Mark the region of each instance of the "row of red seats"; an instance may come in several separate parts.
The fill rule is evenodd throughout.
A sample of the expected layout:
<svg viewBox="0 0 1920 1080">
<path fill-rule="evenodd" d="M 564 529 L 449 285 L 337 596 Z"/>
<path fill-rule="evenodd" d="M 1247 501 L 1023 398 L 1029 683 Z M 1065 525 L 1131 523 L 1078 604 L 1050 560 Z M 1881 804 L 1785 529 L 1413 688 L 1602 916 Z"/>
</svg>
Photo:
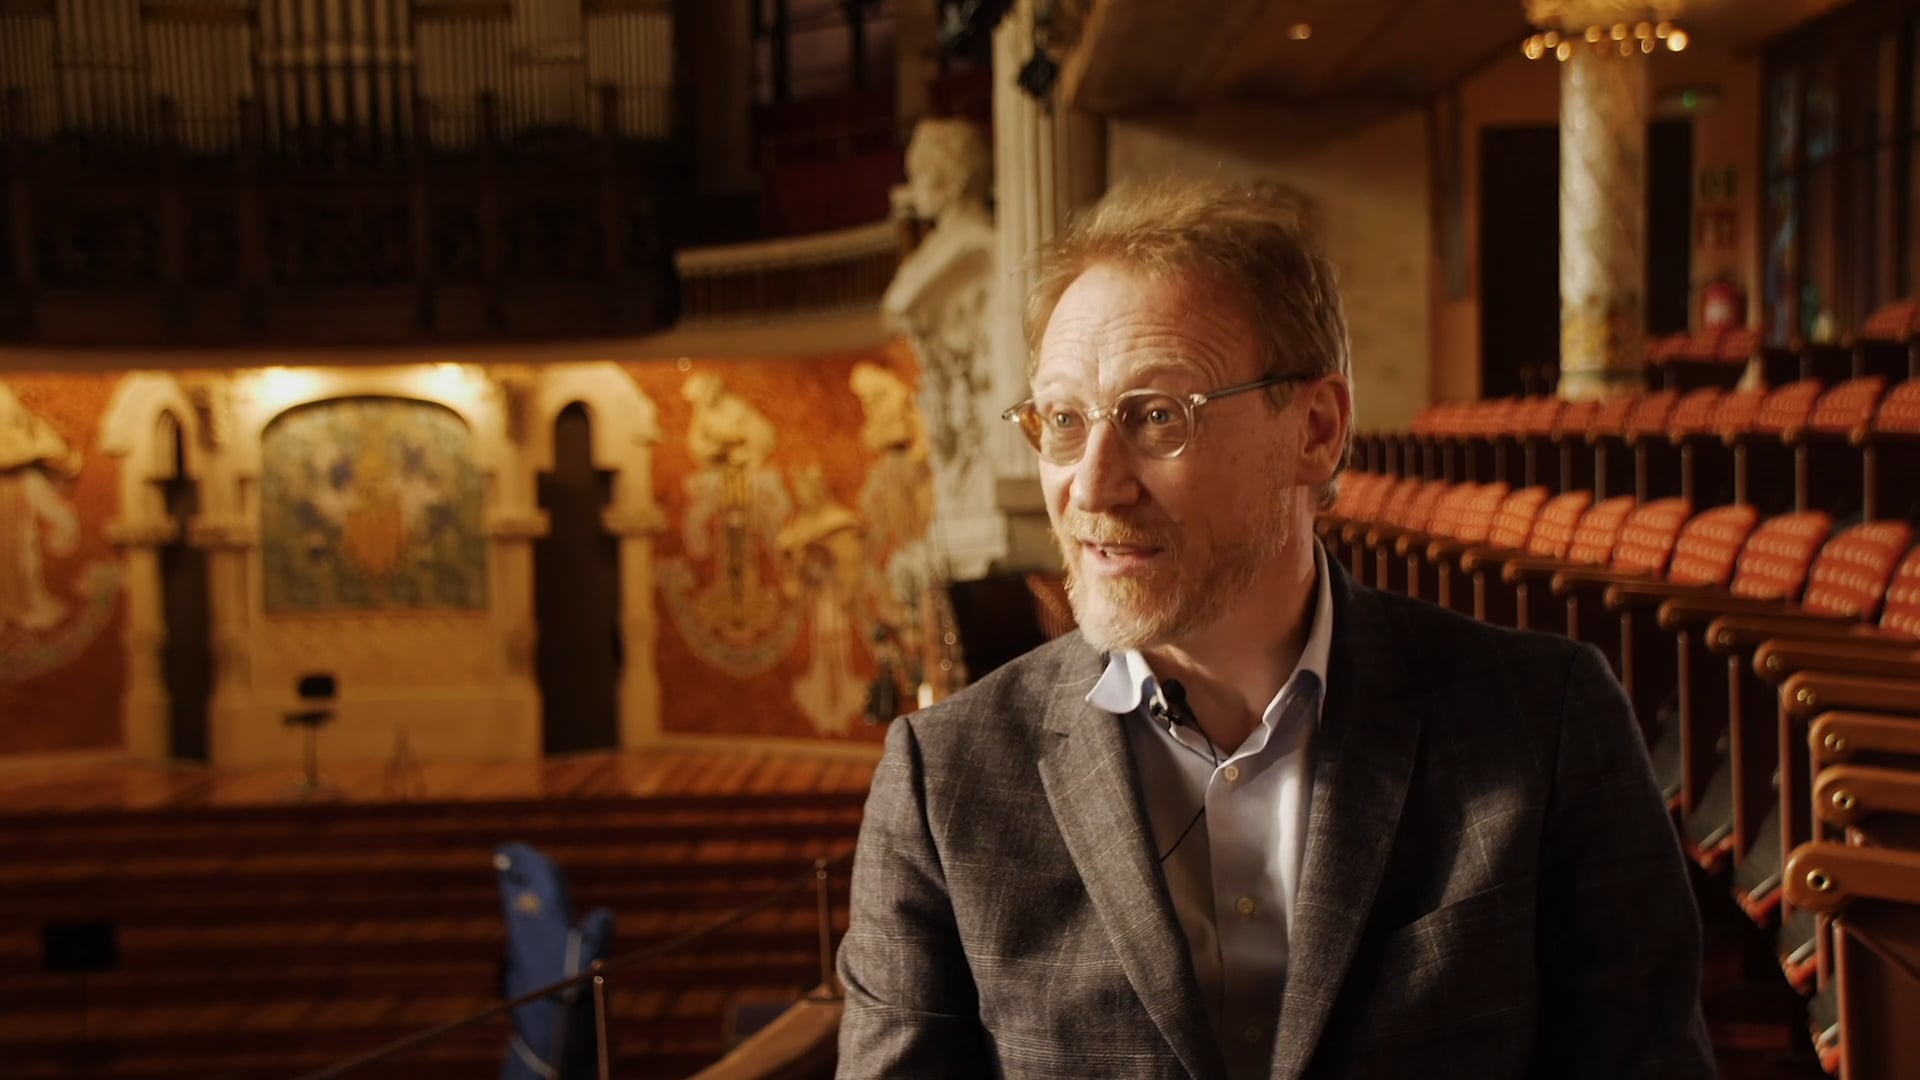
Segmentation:
<svg viewBox="0 0 1920 1080">
<path fill-rule="evenodd" d="M 1920 848 L 1862 849 L 1920 821 L 1920 718 L 1889 715 L 1920 710 L 1920 550 L 1907 520 L 1873 520 L 1843 528 L 1825 511 L 1803 510 L 1766 517 L 1751 504 L 1699 508 L 1684 498 L 1595 497 L 1593 492 L 1424 480 L 1365 473 L 1350 477 L 1321 527 L 1327 545 L 1360 580 L 1435 600 L 1486 620 L 1565 633 L 1600 646 L 1628 689 L 1691 856 L 1709 871 L 1726 875 L 1736 898 L 1757 924 L 1775 929 L 1782 968 L 1795 986 L 1813 993 L 1824 1060 L 1858 1078 L 1920 1073 L 1920 1056 L 1887 1050 L 1900 1033 L 1897 1009 L 1920 1003 L 1920 977 L 1894 978 L 1895 989 L 1848 996 L 1849 979 L 1887 981 L 1888 971 L 1862 959 L 1860 911 L 1835 902 L 1836 889 L 1905 915 L 1909 932 L 1920 926 Z M 1864 787 L 1847 751 L 1869 746 L 1906 764 Z M 1920 932 L 1870 939 L 1895 949 L 1920 947 Z M 1871 836 L 1859 828 L 1869 790 L 1876 811 Z M 1840 844 L 1827 831 L 1835 813 L 1847 818 Z M 1914 680 L 1897 692 L 1888 675 Z"/>
<path fill-rule="evenodd" d="M 1504 482 L 1516 487 L 1543 485 L 1553 492 L 1589 490 L 1605 498 L 1628 493 L 1642 501 L 1674 495 L 1702 505 L 1725 502 L 1753 503 L 1766 512 L 1821 509 L 1839 516 L 1920 516 L 1920 496 L 1892 480 L 1920 464 L 1920 378 L 1890 384 L 1884 376 L 1869 375 L 1833 386 L 1808 378 L 1770 390 L 1655 391 L 1580 403 L 1547 398 L 1436 405 L 1424 410 L 1409 433 L 1356 438 L 1356 464 L 1366 471 L 1457 482 Z"/>
<path fill-rule="evenodd" d="M 1909 299 L 1888 304 L 1872 313 L 1857 330 L 1835 345 L 1797 340 L 1784 347 L 1767 346 L 1757 328 L 1732 328 L 1659 337 L 1648 340 L 1646 357 L 1652 384 L 1663 388 L 1690 389 L 1700 386 L 1731 386 L 1751 372 L 1758 372 L 1765 383 L 1775 385 L 1815 376 L 1832 382 L 1860 376 L 1875 368 L 1898 367 L 1901 348 L 1910 348 L 1920 332 L 1920 301 Z M 1920 374 L 1920 368 L 1910 368 L 1911 374 Z M 1895 379 L 1908 376 L 1888 372 Z"/>
</svg>

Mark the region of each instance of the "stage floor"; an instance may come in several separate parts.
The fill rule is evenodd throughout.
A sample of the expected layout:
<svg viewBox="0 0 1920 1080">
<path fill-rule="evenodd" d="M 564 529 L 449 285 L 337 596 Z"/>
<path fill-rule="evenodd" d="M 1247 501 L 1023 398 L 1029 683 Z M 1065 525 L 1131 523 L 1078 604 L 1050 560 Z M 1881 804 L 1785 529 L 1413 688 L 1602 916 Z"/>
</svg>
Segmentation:
<svg viewBox="0 0 1920 1080">
<path fill-rule="evenodd" d="M 753 750 L 661 749 L 644 751 L 583 754 L 532 762 L 447 761 L 326 763 L 320 776 L 333 790 L 319 793 L 322 800 L 353 804 L 707 796 L 865 793 L 871 781 L 873 761 Z M 225 769 L 198 765 L 94 761 L 20 764 L 0 770 L 0 815 L 289 805 L 299 801 L 297 768 L 278 766 Z"/>
</svg>

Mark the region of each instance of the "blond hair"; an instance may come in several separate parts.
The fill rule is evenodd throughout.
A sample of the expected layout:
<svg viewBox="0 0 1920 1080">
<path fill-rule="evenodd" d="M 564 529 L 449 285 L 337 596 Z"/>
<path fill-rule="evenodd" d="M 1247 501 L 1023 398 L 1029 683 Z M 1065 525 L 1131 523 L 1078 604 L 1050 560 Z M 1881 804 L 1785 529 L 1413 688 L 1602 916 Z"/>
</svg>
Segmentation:
<svg viewBox="0 0 1920 1080">
<path fill-rule="evenodd" d="M 1263 351 L 1265 374 L 1351 375 L 1349 333 L 1334 269 L 1307 222 L 1300 199 L 1280 186 L 1264 183 L 1185 178 L 1118 187 L 1063 235 L 1037 253 L 1033 286 L 1028 293 L 1024 329 L 1032 367 L 1038 363 L 1040 341 L 1062 295 L 1075 279 L 1095 265 L 1109 265 L 1156 280 L 1196 276 L 1234 290 L 1243 302 Z M 1351 453 L 1351 433 L 1334 476 L 1317 493 L 1322 506 L 1330 505 Z M 1276 407 L 1291 399 L 1292 386 L 1273 387 L 1269 399 Z"/>
</svg>

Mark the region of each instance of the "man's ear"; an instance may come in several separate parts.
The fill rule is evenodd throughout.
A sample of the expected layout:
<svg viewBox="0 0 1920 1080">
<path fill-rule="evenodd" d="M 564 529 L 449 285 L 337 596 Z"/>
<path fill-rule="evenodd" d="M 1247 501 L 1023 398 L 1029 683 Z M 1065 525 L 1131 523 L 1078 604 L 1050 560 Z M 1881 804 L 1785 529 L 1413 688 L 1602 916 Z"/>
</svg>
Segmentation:
<svg viewBox="0 0 1920 1080">
<path fill-rule="evenodd" d="M 1298 464 L 1298 482 L 1308 485 L 1319 485 L 1333 478 L 1338 472 L 1348 449 L 1352 427 L 1352 404 L 1350 383 L 1346 375 L 1334 374 L 1310 382 L 1300 389 L 1298 403 L 1304 415 L 1303 437 Z"/>
</svg>

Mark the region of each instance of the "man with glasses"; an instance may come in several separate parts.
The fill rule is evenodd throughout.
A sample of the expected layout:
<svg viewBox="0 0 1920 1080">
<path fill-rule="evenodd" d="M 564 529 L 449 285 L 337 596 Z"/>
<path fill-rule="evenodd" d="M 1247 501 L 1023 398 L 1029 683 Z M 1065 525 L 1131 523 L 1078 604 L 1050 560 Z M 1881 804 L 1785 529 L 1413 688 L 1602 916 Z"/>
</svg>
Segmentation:
<svg viewBox="0 0 1920 1080">
<path fill-rule="evenodd" d="M 1628 704 L 1597 650 L 1554 637 L 1504 630 L 1352 583 L 1318 545 L 1311 527 L 1347 462 L 1353 407 L 1347 329 L 1331 266 L 1286 198 L 1262 187 L 1190 182 L 1118 191 L 1046 253 L 1028 307 L 1032 395 L 1004 413 L 1034 448 L 1079 630 L 1010 664 L 950 700 L 895 722 L 869 798 L 852 880 L 852 921 L 838 958 L 846 994 L 839 1075 L 1083 1077 L 1700 1077 L 1714 1070 L 1698 1006 L 1701 937 L 1681 858 Z"/>
</svg>

